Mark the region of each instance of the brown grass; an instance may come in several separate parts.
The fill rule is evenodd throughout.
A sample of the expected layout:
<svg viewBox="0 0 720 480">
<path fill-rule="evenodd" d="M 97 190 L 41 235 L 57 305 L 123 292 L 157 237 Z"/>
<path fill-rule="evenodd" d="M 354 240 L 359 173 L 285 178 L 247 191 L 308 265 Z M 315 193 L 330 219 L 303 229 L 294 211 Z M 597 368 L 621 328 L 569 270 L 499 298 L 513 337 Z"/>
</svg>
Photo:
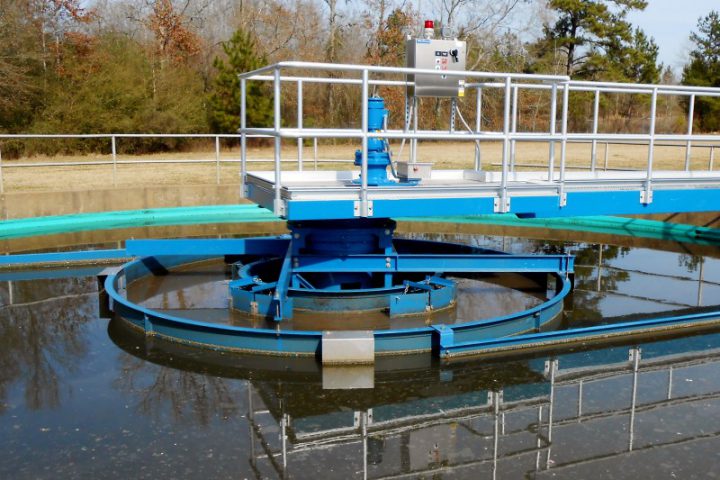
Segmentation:
<svg viewBox="0 0 720 480">
<path fill-rule="evenodd" d="M 2 179 L 5 192 L 20 191 L 83 190 L 112 187 L 135 186 L 207 184 L 217 183 L 214 151 L 197 151 L 136 156 L 118 156 L 118 160 L 210 160 L 212 163 L 194 164 L 155 164 L 117 165 L 113 182 L 113 165 L 46 166 L 45 163 L 87 163 L 95 161 L 112 162 L 110 155 L 35 157 L 3 162 Z M 432 162 L 435 169 L 472 169 L 474 164 L 474 143 L 421 143 L 417 161 Z M 647 161 L 647 147 L 631 145 L 609 145 L 607 168 L 613 169 L 644 169 Z M 518 170 L 533 170 L 546 169 L 549 146 L 545 143 L 518 143 L 516 156 Z M 685 147 L 656 147 L 654 161 L 655 168 L 665 170 L 683 170 L 685 161 Z M 589 168 L 590 162 L 590 144 L 567 144 L 567 169 L 575 167 Z M 321 145 L 318 149 L 318 160 L 352 160 L 357 147 L 349 145 Z M 502 156 L 502 144 L 498 142 L 483 142 L 482 147 L 483 169 L 498 171 Z M 272 170 L 272 147 L 255 147 L 248 150 L 249 159 L 264 159 L 268 162 L 249 163 L 249 170 Z M 239 183 L 240 163 L 221 163 L 220 182 L 224 184 Z M 692 148 L 691 170 L 708 170 L 709 148 Z M 297 170 L 297 148 L 288 144 L 283 150 L 283 170 Z M 319 162 L 317 169 L 355 169 L 351 163 Z M 305 170 L 314 170 L 313 148 L 306 146 L 304 150 Z M 235 149 L 221 151 L 221 160 L 240 160 L 239 150 Z M 605 168 L 605 145 L 598 144 L 597 165 L 599 169 Z M 556 167 L 560 162 L 560 145 L 556 143 Z M 715 164 L 720 163 L 720 144 L 718 144 Z M 408 146 L 405 145 L 401 160 L 407 159 Z M 398 155 L 401 147 L 396 143 L 392 148 Z M 33 164 L 33 167 L 13 167 L 19 164 Z"/>
</svg>

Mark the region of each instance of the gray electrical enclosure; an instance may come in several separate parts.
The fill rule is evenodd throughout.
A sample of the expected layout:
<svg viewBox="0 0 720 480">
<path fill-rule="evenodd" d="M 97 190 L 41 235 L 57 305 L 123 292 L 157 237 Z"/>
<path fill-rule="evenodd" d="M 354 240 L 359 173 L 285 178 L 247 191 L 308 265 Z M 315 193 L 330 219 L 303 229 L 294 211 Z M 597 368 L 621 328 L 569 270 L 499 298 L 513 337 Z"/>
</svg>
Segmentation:
<svg viewBox="0 0 720 480">
<path fill-rule="evenodd" d="M 466 42 L 457 40 L 411 39 L 406 42 L 406 67 L 443 71 L 464 71 L 466 66 Z M 464 79 L 458 76 L 436 75 L 419 74 L 417 75 L 408 75 L 408 82 L 414 82 L 415 86 L 410 88 L 409 95 L 419 97 L 456 97 L 464 95 Z"/>
</svg>

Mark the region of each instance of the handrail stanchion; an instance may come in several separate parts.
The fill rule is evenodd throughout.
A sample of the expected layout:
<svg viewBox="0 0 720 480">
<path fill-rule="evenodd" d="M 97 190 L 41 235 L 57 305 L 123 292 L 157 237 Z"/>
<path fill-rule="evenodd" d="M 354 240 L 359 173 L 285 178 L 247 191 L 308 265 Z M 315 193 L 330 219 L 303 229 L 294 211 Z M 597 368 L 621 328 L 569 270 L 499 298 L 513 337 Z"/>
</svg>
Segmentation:
<svg viewBox="0 0 720 480">
<path fill-rule="evenodd" d="M 503 125 L 503 139 L 502 162 L 501 190 L 500 203 L 499 208 L 495 208 L 495 212 L 505 213 L 509 211 L 508 204 L 508 191 L 507 193 L 510 141 L 509 143 L 510 129 L 511 95 L 511 79 L 509 76 L 505 78 L 505 88 L 504 109 L 503 114 L 504 118 Z"/>
<path fill-rule="evenodd" d="M 303 81 L 298 79 L 297 86 L 297 128 L 301 134 L 303 127 Z M 303 171 L 303 138 L 299 137 L 297 141 L 298 151 L 297 153 L 298 157 L 298 171 Z"/>
<path fill-rule="evenodd" d="M 413 133 L 417 133 L 419 124 L 419 112 L 420 98 L 414 95 L 413 100 Z M 417 163 L 417 157 L 418 139 L 414 137 L 411 141 L 411 151 L 410 149 L 411 156 L 410 163 Z"/>
<path fill-rule="evenodd" d="M 515 85 L 512 90 L 513 95 L 512 102 L 512 125 L 511 130 L 513 134 L 517 133 L 518 115 L 518 97 L 519 89 L 517 85 Z M 514 173 L 515 172 L 516 154 L 516 141 L 514 138 L 511 140 L 510 171 Z"/>
<path fill-rule="evenodd" d="M 367 69 L 362 69 L 362 101 L 361 105 L 362 111 L 362 150 L 361 175 L 361 187 L 360 210 L 360 217 L 369 217 L 368 204 L 368 142 L 368 85 L 369 73 Z"/>
<path fill-rule="evenodd" d="M 112 177 L 113 183 L 113 187 L 117 186 L 117 166 L 116 143 L 116 138 L 113 134 L 111 137 L 111 150 L 113 169 Z"/>
<path fill-rule="evenodd" d="M 482 88 L 478 86 L 477 90 L 476 101 L 476 112 L 475 133 L 479 134 L 481 130 L 482 110 Z M 475 170 L 478 171 L 481 169 L 481 153 L 480 142 L 476 140 L 475 145 Z"/>
<path fill-rule="evenodd" d="M 216 135 L 215 138 L 215 149 L 216 171 L 216 184 L 219 185 L 220 183 L 220 137 Z"/>
<path fill-rule="evenodd" d="M 2 160 L 2 156 L 1 143 L 0 145 L 0 194 L 3 194 L 4 192 L 3 170 L 2 169 L 3 164 Z"/>
<path fill-rule="evenodd" d="M 557 83 L 553 81 L 551 91 L 551 100 L 550 123 L 550 135 L 554 136 L 556 132 L 557 101 Z M 548 176 L 548 181 L 552 182 L 553 178 L 555 157 L 555 143 L 552 139 L 549 143 L 549 153 Z"/>
<path fill-rule="evenodd" d="M 561 142 L 561 154 L 559 183 L 560 181 L 559 194 L 560 206 L 563 207 L 567 204 L 564 181 L 565 182 L 566 159 L 567 141 L 567 132 L 569 101 L 569 84 L 565 83 L 563 90 L 563 98 L 561 128 L 562 141 Z"/>
<path fill-rule="evenodd" d="M 688 124 L 687 133 L 688 137 L 692 135 L 693 129 L 695 98 L 695 94 L 691 94 L 689 100 Z M 691 141 L 687 140 L 686 144 L 685 167 L 685 171 L 689 171 L 691 164 Z"/>
<path fill-rule="evenodd" d="M 653 87 L 652 94 L 650 118 L 649 137 L 647 170 L 646 187 L 643 195 L 641 195 L 641 199 L 642 203 L 647 204 L 652 203 L 652 172 L 654 156 L 655 129 L 656 119 L 656 113 L 658 89 Z"/>
<path fill-rule="evenodd" d="M 313 145 L 314 165 L 314 170 L 316 170 L 317 172 L 318 166 L 318 138 L 314 136 L 313 141 Z"/>
<path fill-rule="evenodd" d="M 241 142 L 241 186 L 240 190 L 241 198 L 245 198 L 247 195 L 246 187 L 247 181 L 247 137 L 245 132 L 247 120 L 246 109 L 246 78 L 240 78 L 240 120 Z"/>
<path fill-rule="evenodd" d="M 604 161 L 604 171 L 607 171 L 608 169 L 609 157 L 609 142 L 605 142 Z"/>
<path fill-rule="evenodd" d="M 273 210 L 276 215 L 283 216 L 284 214 L 281 195 L 281 139 L 280 135 L 281 123 L 281 93 L 280 70 L 277 66 L 274 70 L 274 134 L 274 162 L 275 178 L 274 199 Z"/>
<path fill-rule="evenodd" d="M 709 166 L 708 170 L 711 171 L 715 170 L 714 169 L 714 153 L 715 147 L 711 145 L 710 149 Z"/>
<path fill-rule="evenodd" d="M 597 136 L 598 132 L 599 105 L 600 95 L 600 90 L 596 90 L 594 95 L 593 116 L 593 135 Z M 594 172 L 596 170 L 597 156 L 597 140 L 593 138 L 591 149 L 591 172 Z"/>
</svg>

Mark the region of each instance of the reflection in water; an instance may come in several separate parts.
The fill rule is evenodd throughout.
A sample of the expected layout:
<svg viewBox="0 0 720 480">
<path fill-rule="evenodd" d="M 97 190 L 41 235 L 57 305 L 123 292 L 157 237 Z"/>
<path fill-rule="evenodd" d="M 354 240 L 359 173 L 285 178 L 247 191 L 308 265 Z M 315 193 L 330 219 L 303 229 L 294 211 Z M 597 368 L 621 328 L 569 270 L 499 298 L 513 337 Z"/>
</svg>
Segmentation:
<svg viewBox="0 0 720 480">
<path fill-rule="evenodd" d="M 30 409 L 53 408 L 59 405 L 62 388 L 58 378 L 58 370 L 75 368 L 76 363 L 86 354 L 86 341 L 83 334 L 84 325 L 87 321 L 97 318 L 97 282 L 95 278 L 73 278 L 59 282 L 47 280 L 4 282 L 4 304 L 0 308 L 0 399 L 6 397 L 8 387 L 15 382 L 21 382 L 24 386 L 25 403 Z M 0 404 L 0 413 L 5 405 Z"/>
<path fill-rule="evenodd" d="M 635 464 L 642 459 L 679 455 L 690 445 L 697 449 L 712 448 L 720 436 L 720 424 L 715 420 L 720 411 L 720 333 L 647 343 L 640 346 L 621 346 L 500 362 L 473 361 L 457 364 L 429 364 L 426 357 L 375 365 L 375 388 L 347 391 L 323 390 L 320 368 L 312 361 L 300 361 L 295 372 L 282 360 L 268 360 L 265 370 L 258 370 L 256 358 L 208 353 L 202 356 L 184 347 L 158 341 L 140 356 L 189 376 L 193 367 L 213 378 L 247 378 L 244 400 L 248 449 L 243 455 L 259 478 L 307 478 L 305 473 L 323 471 L 323 478 L 499 478 L 542 477 L 546 474 L 568 478 L 598 478 L 593 472 L 599 469 L 612 477 L 625 478 L 628 462 L 641 477 L 671 473 L 677 462 Z M 111 326 L 111 334 L 120 347 L 133 352 L 142 338 Z M 684 468 L 700 473 L 716 462 L 716 455 Z"/>
<path fill-rule="evenodd" d="M 192 349 L 150 338 L 98 317 L 95 278 L 0 283 L 0 478 L 296 478 L 666 478 L 692 478 L 715 472 L 720 460 L 720 332 L 593 349 L 588 348 L 500 360 L 479 359 L 441 364 L 427 355 L 377 359 L 372 376 L 373 388 L 351 390 L 323 389 L 324 372 L 314 359 L 244 356 Z M 711 307 L 720 297 L 720 260 L 644 249 L 515 239 L 506 245 L 509 251 L 568 252 L 578 256 L 574 302 L 564 315 L 563 324 L 575 326 L 639 318 L 658 312 L 668 315 Z M 171 309 L 192 306 L 212 311 L 223 298 L 204 295 L 168 296 L 157 290 L 152 301 Z M 443 237 L 437 240 L 468 242 L 499 249 L 499 237 Z M 500 307 L 513 303 L 501 294 L 494 297 Z M 468 289 L 498 287 L 470 282 Z"/>
</svg>

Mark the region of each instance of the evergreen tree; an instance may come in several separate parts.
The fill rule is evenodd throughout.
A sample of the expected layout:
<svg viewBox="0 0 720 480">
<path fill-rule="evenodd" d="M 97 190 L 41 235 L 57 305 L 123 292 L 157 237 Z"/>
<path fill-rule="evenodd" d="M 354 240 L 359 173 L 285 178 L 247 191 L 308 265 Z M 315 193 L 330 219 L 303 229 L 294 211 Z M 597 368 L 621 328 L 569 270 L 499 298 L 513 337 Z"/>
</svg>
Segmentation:
<svg viewBox="0 0 720 480">
<path fill-rule="evenodd" d="M 640 67 L 626 63 L 637 57 L 632 53 L 635 48 L 651 48 L 643 53 L 643 57 L 651 58 L 653 42 L 647 39 L 643 33 L 634 30 L 626 18 L 628 11 L 636 9 L 643 10 L 648 4 L 643 0 L 549 0 L 548 7 L 558 15 L 555 24 L 544 26 L 544 37 L 530 49 L 538 55 L 537 69 L 531 66 L 531 70 L 538 71 L 553 65 L 557 67 L 554 73 L 561 73 L 576 78 L 587 79 L 610 78 L 617 80 L 622 79 L 634 79 L 635 75 L 626 75 L 637 69 L 646 70 L 644 58 Z"/>
<path fill-rule="evenodd" d="M 698 21 L 698 32 L 693 32 L 690 37 L 696 48 L 690 53 L 690 63 L 684 67 L 682 79 L 682 83 L 686 85 L 713 87 L 720 87 L 720 14 L 716 11 L 711 11 L 708 15 Z M 720 98 L 714 97 L 696 97 L 695 104 L 696 124 L 699 129 L 707 131 L 720 131 Z"/>
<path fill-rule="evenodd" d="M 213 131 L 220 133 L 235 133 L 240 126 L 240 85 L 238 74 L 254 70 L 266 65 L 267 59 L 258 53 L 255 42 L 250 34 L 238 29 L 228 42 L 222 42 L 222 47 L 227 57 L 227 63 L 217 56 L 213 62 L 217 72 L 214 82 L 214 88 L 209 100 L 209 110 L 210 124 Z M 248 81 L 246 95 L 247 127 L 268 127 L 272 120 L 272 98 L 266 85 L 259 81 Z"/>
</svg>

